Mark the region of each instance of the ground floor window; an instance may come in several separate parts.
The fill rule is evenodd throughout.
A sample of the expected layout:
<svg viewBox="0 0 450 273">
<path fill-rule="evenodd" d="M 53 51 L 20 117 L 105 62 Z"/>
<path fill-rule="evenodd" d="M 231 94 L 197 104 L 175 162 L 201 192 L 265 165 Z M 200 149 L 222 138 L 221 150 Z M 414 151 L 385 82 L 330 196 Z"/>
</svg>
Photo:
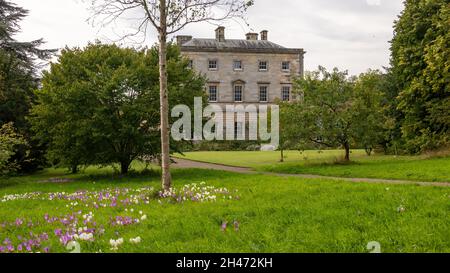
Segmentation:
<svg viewBox="0 0 450 273">
<path fill-rule="evenodd" d="M 243 86 L 241 85 L 238 85 L 234 86 L 234 101 L 237 102 L 242 102 L 243 100 Z"/>
<path fill-rule="evenodd" d="M 267 86 L 260 86 L 259 91 L 259 98 L 260 102 L 267 102 L 268 100 L 268 90 Z"/>
<path fill-rule="evenodd" d="M 209 86 L 209 101 L 212 102 L 217 102 L 217 86 L 213 85 L 214 86 Z"/>
<path fill-rule="evenodd" d="M 286 86 L 282 87 L 282 100 L 285 101 L 290 101 L 291 93 L 291 88 L 289 86 Z"/>
<path fill-rule="evenodd" d="M 241 122 L 235 122 L 234 127 L 234 138 L 237 139 L 238 139 L 238 138 L 243 136 L 243 123 Z"/>
</svg>

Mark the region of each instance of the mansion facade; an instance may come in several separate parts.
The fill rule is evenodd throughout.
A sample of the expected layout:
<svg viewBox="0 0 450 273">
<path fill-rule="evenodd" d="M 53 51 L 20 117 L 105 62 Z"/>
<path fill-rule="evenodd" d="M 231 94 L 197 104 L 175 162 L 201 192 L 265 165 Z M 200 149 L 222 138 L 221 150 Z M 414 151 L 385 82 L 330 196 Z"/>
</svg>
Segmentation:
<svg viewBox="0 0 450 273">
<path fill-rule="evenodd" d="M 302 49 L 286 48 L 268 40 L 268 31 L 261 31 L 260 36 L 256 33 L 248 33 L 244 39 L 225 39 L 225 27 L 218 27 L 215 32 L 215 39 L 201 39 L 190 36 L 177 36 L 177 42 L 181 49 L 181 53 L 190 60 L 190 66 L 208 79 L 206 90 L 209 99 L 209 103 L 222 105 L 233 104 L 274 104 L 276 100 L 289 101 L 295 98 L 292 93 L 292 80 L 296 77 L 304 75 L 304 56 L 306 52 Z"/>
</svg>

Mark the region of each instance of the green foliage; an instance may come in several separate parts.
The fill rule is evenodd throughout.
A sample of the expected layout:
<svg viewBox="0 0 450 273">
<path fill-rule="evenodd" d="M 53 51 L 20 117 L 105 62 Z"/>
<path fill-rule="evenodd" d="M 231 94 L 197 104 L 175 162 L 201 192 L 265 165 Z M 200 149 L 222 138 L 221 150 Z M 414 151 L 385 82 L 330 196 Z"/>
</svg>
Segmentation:
<svg viewBox="0 0 450 273">
<path fill-rule="evenodd" d="M 33 92 L 38 86 L 38 75 L 39 61 L 46 60 L 53 54 L 54 50 L 41 50 L 40 48 L 44 43 L 42 39 L 28 42 L 18 41 L 13 37 L 20 31 L 19 23 L 28 13 L 28 11 L 8 1 L 0 0 L 0 126 L 9 122 L 13 122 L 18 131 L 26 138 L 31 147 L 20 146 L 12 159 L 19 165 L 21 171 L 32 171 L 44 165 L 42 154 L 42 148 L 31 140 L 29 129 L 29 125 L 25 118 L 34 99 Z M 32 151 L 27 151 L 29 147 Z"/>
<path fill-rule="evenodd" d="M 430 149 L 437 149 L 449 142 L 450 115 L 450 35 L 448 30 L 450 23 L 450 7 L 447 0 L 406 0 L 405 9 L 399 19 L 395 24 L 395 35 L 392 41 L 392 71 L 398 84 L 398 109 L 403 113 L 402 132 L 408 151 L 415 153 Z"/>
<path fill-rule="evenodd" d="M 7 123 L 0 127 L 0 176 L 12 174 L 18 171 L 20 167 L 17 162 L 11 160 L 18 150 L 18 145 L 27 145 L 22 135 L 18 134 L 12 123 Z"/>
<path fill-rule="evenodd" d="M 31 121 L 38 140 L 49 143 L 49 158 L 55 163 L 70 167 L 76 172 L 76 166 L 93 163 L 100 164 L 120 163 L 122 173 L 126 173 L 131 162 L 138 157 L 155 158 L 160 152 L 160 142 L 159 77 L 158 52 L 156 47 L 146 50 L 136 50 L 129 48 L 121 48 L 115 45 L 91 44 L 84 49 L 64 49 L 57 63 L 51 65 L 51 71 L 44 73 L 42 89 L 37 92 L 37 104 L 33 107 Z M 183 103 L 192 106 L 194 96 L 203 96 L 204 79 L 197 75 L 187 67 L 187 61 L 181 58 L 177 47 L 171 44 L 168 49 L 168 69 L 170 101 L 172 105 Z M 176 151 L 177 143 L 171 143 Z"/>
<path fill-rule="evenodd" d="M 347 72 L 342 72 L 336 69 L 329 73 L 324 67 L 319 67 L 318 71 L 311 72 L 306 74 L 304 79 L 297 79 L 294 86 L 295 91 L 304 98 L 287 106 L 281 107 L 281 111 L 288 111 L 288 114 L 281 114 L 282 119 L 286 117 L 289 121 L 281 121 L 288 129 L 289 139 L 297 139 L 305 142 L 309 142 L 328 147 L 344 147 L 346 151 L 346 160 L 349 160 L 349 153 L 350 147 L 357 137 L 357 133 L 355 129 L 358 113 L 355 108 L 355 97 L 354 78 L 347 78 Z"/>
<path fill-rule="evenodd" d="M 379 144 L 384 142 L 389 136 L 389 131 L 393 129 L 394 123 L 391 118 L 384 115 L 384 109 L 383 105 L 384 99 L 384 95 L 383 84 L 386 76 L 381 72 L 377 70 L 374 71 L 370 70 L 366 73 L 364 73 L 359 76 L 355 83 L 355 90 L 353 107 L 355 112 L 354 115 L 355 118 L 352 126 L 354 129 L 358 146 L 365 149 L 369 156 L 372 152 Z"/>
</svg>

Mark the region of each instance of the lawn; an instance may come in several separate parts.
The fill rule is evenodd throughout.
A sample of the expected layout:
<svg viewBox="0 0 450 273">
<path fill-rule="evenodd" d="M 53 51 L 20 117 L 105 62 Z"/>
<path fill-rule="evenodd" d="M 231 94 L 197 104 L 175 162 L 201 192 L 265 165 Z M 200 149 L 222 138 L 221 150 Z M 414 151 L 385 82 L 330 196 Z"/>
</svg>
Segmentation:
<svg viewBox="0 0 450 273">
<path fill-rule="evenodd" d="M 247 175 L 205 170 L 176 170 L 173 174 L 175 188 L 179 189 L 188 184 L 197 183 L 197 187 L 183 190 L 184 195 L 177 192 L 168 197 L 158 195 L 159 183 L 158 172 L 119 178 L 109 169 L 98 170 L 92 167 L 77 175 L 65 175 L 62 169 L 50 169 L 36 175 L 0 181 L 0 243 L 2 251 L 16 251 L 20 243 L 23 252 L 33 251 L 68 252 L 64 244 L 75 238 L 80 243 L 82 252 L 368 252 L 366 245 L 372 241 L 380 242 L 382 252 L 450 252 L 450 187 L 422 187 L 410 185 L 391 185 L 337 182 L 333 182 L 322 179 L 308 179 L 279 177 L 251 174 Z M 67 183 L 51 183 L 43 181 L 55 177 L 75 180 Z M 114 248 L 110 241 L 123 238 L 123 243 Z M 190 196 L 191 190 L 200 194 L 183 201 L 183 196 Z M 206 182 L 206 186 L 199 183 Z"/>
<path fill-rule="evenodd" d="M 280 156 L 280 152 L 198 152 L 186 153 L 185 156 L 178 155 L 178 157 L 194 160 L 228 165 L 235 166 L 249 167 L 261 171 L 294 174 L 310 174 L 341 177 L 368 178 L 395 179 L 404 180 L 439 182 L 450 182 L 450 157 L 442 157 L 428 158 L 421 156 L 387 156 L 383 155 L 367 156 L 364 151 L 358 150 L 352 151 L 351 163 L 343 165 L 339 159 L 343 156 L 343 152 L 338 150 L 332 150 L 330 151 L 289 151 L 285 152 L 286 156 L 284 163 L 279 162 Z"/>
</svg>

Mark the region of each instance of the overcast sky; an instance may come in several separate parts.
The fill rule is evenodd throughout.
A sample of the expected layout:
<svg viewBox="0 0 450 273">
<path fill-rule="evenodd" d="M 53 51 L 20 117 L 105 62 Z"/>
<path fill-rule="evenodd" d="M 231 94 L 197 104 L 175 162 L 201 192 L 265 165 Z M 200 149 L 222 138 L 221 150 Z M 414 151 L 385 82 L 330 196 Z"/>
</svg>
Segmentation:
<svg viewBox="0 0 450 273">
<path fill-rule="evenodd" d="M 245 33 L 252 31 L 259 32 L 264 29 L 269 30 L 269 40 L 286 47 L 299 48 L 304 48 L 307 52 L 305 59 L 306 70 L 312 70 L 322 65 L 330 69 L 336 67 L 349 70 L 350 74 L 357 74 L 365 71 L 370 68 L 379 69 L 389 64 L 389 41 L 392 37 L 393 29 L 393 23 L 403 8 L 402 0 L 255 0 L 255 6 L 251 7 L 248 13 L 248 20 L 250 27 L 231 21 L 223 24 L 226 28 L 226 38 L 240 39 L 245 37 Z M 86 21 L 90 16 L 88 9 L 88 0 L 9 0 L 31 11 L 30 15 L 22 24 L 22 32 L 18 38 L 24 41 L 43 37 L 48 43 L 48 48 L 60 48 L 66 46 L 83 46 L 96 39 L 106 42 L 117 39 L 114 33 L 122 33 L 126 26 L 119 22 L 116 26 L 107 28 L 94 27 Z M 200 23 L 188 27 L 179 33 L 191 35 L 200 38 L 213 38 L 215 26 L 207 23 Z M 156 35 L 152 31 L 146 43 L 152 44 L 156 42 Z"/>
</svg>

